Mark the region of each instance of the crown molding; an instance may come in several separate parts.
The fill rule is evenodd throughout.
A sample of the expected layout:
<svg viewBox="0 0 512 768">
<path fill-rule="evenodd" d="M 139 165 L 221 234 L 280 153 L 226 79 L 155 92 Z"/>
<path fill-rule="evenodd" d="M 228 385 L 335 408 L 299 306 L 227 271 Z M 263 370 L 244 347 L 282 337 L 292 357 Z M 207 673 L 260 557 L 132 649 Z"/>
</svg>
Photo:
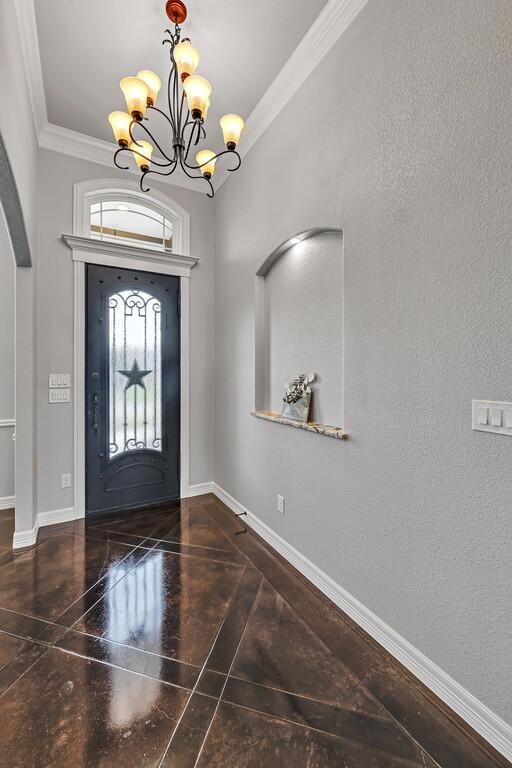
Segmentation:
<svg viewBox="0 0 512 768">
<path fill-rule="evenodd" d="M 329 0 L 308 30 L 292 54 L 247 119 L 241 144 L 237 149 L 241 156 L 245 156 L 323 59 L 369 0 Z M 226 170 L 216 177 L 218 190 L 230 175 Z"/>
<path fill-rule="evenodd" d="M 328 0 L 327 4 L 310 27 L 292 54 L 247 119 L 242 142 L 238 150 L 241 156 L 245 156 L 325 56 L 369 0 Z M 65 154 L 112 167 L 114 144 L 48 122 L 46 103 L 35 13 L 34 0 L 15 0 L 20 39 L 36 134 L 41 148 Z M 185 176 L 175 175 L 168 177 L 158 177 L 158 181 L 200 192 L 194 181 Z M 226 171 L 217 174 L 215 188 L 219 189 L 230 174 Z M 139 174 L 138 169 L 133 169 L 132 173 Z"/>
<path fill-rule="evenodd" d="M 113 168 L 113 157 L 117 147 L 114 143 L 103 140 L 53 124 L 47 123 L 39 133 L 39 147 L 87 161 L 93 162 Z M 153 182 L 168 184 L 201 193 L 203 189 L 185 175 L 174 174 L 168 177 L 160 176 L 148 177 L 147 182 L 150 187 Z M 140 179 L 140 171 L 135 166 L 130 168 L 124 173 L 130 173 Z"/>
</svg>

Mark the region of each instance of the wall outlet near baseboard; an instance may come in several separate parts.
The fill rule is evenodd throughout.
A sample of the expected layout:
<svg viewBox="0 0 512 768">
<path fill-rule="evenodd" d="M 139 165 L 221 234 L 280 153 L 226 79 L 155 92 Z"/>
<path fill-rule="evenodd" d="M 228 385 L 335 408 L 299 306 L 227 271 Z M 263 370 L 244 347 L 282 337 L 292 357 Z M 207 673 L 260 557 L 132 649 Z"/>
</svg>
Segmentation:
<svg viewBox="0 0 512 768">
<path fill-rule="evenodd" d="M 70 488 L 71 486 L 71 474 L 67 473 L 68 474 L 61 474 L 61 488 Z"/>
<path fill-rule="evenodd" d="M 277 510 L 283 517 L 285 514 L 285 498 L 281 495 L 277 495 Z"/>
</svg>

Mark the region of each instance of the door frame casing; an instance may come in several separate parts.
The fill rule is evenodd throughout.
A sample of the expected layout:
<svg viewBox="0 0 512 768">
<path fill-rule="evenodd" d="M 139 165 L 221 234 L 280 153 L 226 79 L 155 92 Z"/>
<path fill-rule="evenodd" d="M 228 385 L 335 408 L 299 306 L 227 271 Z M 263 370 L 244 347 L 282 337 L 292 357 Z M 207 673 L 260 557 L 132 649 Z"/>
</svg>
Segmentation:
<svg viewBox="0 0 512 768">
<path fill-rule="evenodd" d="M 116 179 L 105 179 L 75 184 L 74 191 L 73 235 L 61 235 L 70 249 L 73 262 L 74 348 L 73 381 L 74 504 L 75 518 L 85 517 L 85 372 L 86 286 L 86 263 L 178 276 L 180 280 L 180 300 L 181 304 L 180 327 L 180 417 L 181 421 L 180 440 L 180 494 L 183 499 L 189 495 L 190 428 L 189 419 L 190 380 L 189 375 L 189 283 L 191 270 L 200 260 L 190 255 L 190 216 L 182 207 L 162 194 L 153 192 L 150 196 L 140 193 L 134 184 Z M 100 193 L 106 196 L 115 194 L 135 202 L 156 203 L 172 221 L 177 233 L 177 246 L 186 252 L 169 253 L 148 248 L 94 239 L 87 236 L 88 220 L 86 216 L 91 195 Z"/>
</svg>

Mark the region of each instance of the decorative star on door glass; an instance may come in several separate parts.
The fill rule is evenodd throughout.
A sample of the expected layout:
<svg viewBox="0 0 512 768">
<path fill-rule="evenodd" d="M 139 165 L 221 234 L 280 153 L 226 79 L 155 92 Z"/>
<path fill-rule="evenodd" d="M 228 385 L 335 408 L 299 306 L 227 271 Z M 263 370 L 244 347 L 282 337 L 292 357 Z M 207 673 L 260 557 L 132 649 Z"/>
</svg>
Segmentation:
<svg viewBox="0 0 512 768">
<path fill-rule="evenodd" d="M 145 385 L 143 378 L 152 372 L 152 370 L 141 370 L 138 365 L 136 358 L 130 370 L 119 370 L 117 371 L 128 379 L 125 386 L 125 391 L 134 386 L 139 386 L 145 390 Z"/>
</svg>

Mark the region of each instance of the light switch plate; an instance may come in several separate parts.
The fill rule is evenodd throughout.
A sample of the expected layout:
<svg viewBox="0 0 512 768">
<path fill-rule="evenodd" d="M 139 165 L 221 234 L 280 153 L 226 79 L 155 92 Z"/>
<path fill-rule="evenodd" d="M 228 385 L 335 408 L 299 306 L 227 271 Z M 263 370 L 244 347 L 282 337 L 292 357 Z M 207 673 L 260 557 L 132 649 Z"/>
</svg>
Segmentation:
<svg viewBox="0 0 512 768">
<path fill-rule="evenodd" d="M 57 388 L 55 389 L 49 389 L 49 403 L 55 404 L 56 403 L 70 403 L 70 388 Z"/>
<path fill-rule="evenodd" d="M 49 388 L 69 388 L 70 384 L 71 374 L 54 374 L 49 374 Z"/>
<path fill-rule="evenodd" d="M 472 400 L 472 426 L 473 430 L 488 432 L 499 434 L 512 436 L 512 402 L 506 402 L 494 401 Z"/>
</svg>

